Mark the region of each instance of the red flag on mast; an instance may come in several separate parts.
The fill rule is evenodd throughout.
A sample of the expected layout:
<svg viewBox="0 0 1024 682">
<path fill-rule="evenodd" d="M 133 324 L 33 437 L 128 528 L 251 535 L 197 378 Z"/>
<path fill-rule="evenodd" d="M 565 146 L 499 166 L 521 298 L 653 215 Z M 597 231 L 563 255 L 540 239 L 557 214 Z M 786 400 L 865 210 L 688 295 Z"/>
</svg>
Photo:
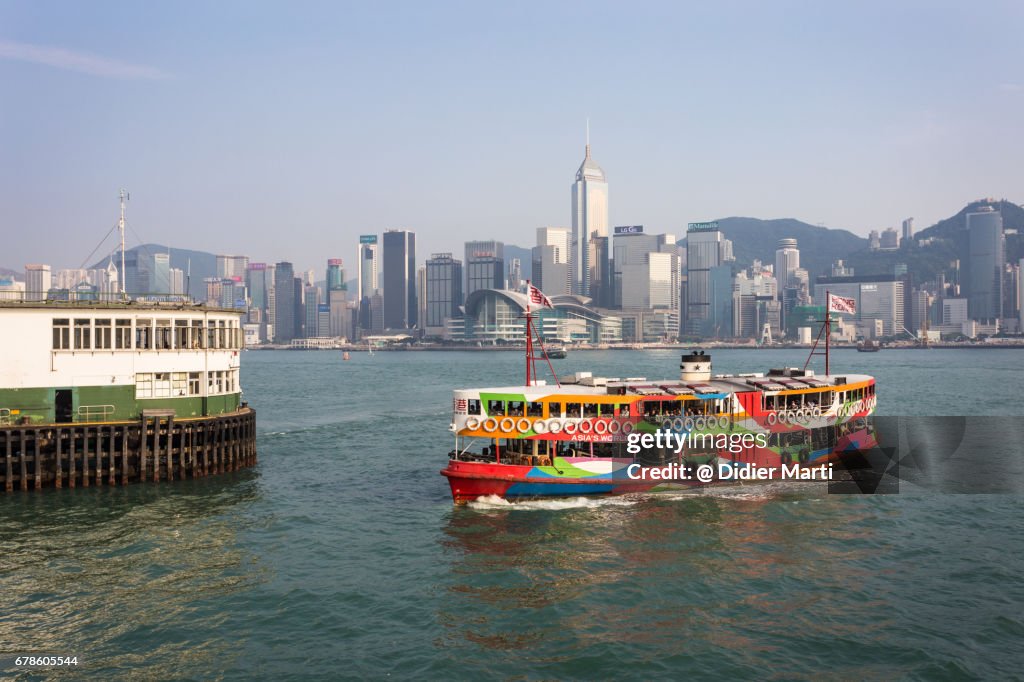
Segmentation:
<svg viewBox="0 0 1024 682">
<path fill-rule="evenodd" d="M 554 307 L 549 298 L 544 295 L 538 288 L 531 284 L 530 283 L 528 295 L 531 303 L 542 307 L 553 308 Z"/>
</svg>

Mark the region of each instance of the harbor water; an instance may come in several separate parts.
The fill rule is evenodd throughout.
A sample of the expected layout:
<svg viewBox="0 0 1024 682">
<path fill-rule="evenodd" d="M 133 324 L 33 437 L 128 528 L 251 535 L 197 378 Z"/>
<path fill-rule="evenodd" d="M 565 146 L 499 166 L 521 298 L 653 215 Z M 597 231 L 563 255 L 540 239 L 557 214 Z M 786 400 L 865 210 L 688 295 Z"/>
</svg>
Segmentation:
<svg viewBox="0 0 1024 682">
<path fill-rule="evenodd" d="M 78 655 L 83 662 L 77 671 L 19 673 L 23 678 L 186 679 L 529 679 L 590 678 L 969 679 L 1018 677 L 1024 636 L 1024 495 L 905 489 L 894 495 L 834 495 L 821 484 L 779 483 L 718 488 L 675 495 L 529 502 L 511 505 L 496 499 L 453 508 L 446 480 L 439 475 L 451 447 L 451 390 L 458 387 L 516 385 L 523 379 L 523 355 L 510 352 L 356 352 L 345 362 L 340 351 L 243 353 L 243 396 L 257 411 L 259 465 L 246 471 L 191 481 L 0 495 L 0 652 Z M 1015 350 L 935 350 L 833 353 L 833 370 L 876 375 L 880 415 L 979 415 L 1020 423 L 1019 387 L 1024 383 L 1024 354 Z M 596 375 L 668 378 L 678 375 L 678 351 L 572 351 L 556 364 L 560 373 L 591 369 Z M 714 351 L 715 372 L 743 372 L 803 364 L 806 351 Z"/>
</svg>

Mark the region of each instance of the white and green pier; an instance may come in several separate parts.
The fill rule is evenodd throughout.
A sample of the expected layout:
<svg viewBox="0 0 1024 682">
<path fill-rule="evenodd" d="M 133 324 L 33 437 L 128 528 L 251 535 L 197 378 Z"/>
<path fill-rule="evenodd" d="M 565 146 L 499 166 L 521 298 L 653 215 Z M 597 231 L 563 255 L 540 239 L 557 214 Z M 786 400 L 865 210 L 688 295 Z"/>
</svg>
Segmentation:
<svg viewBox="0 0 1024 682">
<path fill-rule="evenodd" d="M 254 411 L 241 400 L 239 369 L 242 336 L 240 312 L 181 303 L 101 303 L 0 301 L 0 490 L 55 488 L 199 477 L 252 465 L 256 460 Z"/>
</svg>

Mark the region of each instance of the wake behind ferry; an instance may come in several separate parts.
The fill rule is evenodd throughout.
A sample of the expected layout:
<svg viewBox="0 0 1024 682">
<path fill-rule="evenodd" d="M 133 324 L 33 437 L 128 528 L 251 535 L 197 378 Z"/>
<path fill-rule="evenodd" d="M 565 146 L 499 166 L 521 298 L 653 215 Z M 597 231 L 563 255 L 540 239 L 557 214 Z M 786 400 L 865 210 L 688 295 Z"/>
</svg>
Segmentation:
<svg viewBox="0 0 1024 682">
<path fill-rule="evenodd" d="M 529 309 L 527 313 L 527 385 L 453 391 L 454 447 L 444 470 L 456 505 L 493 495 L 510 500 L 564 496 L 603 495 L 674 490 L 722 481 L 720 477 L 705 481 L 691 475 L 659 480 L 638 475 L 643 468 L 674 466 L 675 472 L 692 471 L 707 464 L 715 471 L 744 469 L 807 469 L 835 460 L 845 452 L 868 449 L 875 443 L 868 418 L 876 406 L 875 379 L 865 374 L 828 374 L 828 318 L 824 322 L 826 373 L 820 376 L 805 367 L 772 369 L 763 373 L 713 374 L 711 356 L 699 349 L 681 357 L 679 379 L 605 378 L 582 372 L 556 380 L 554 386 L 536 378 L 535 361 L 546 356 L 532 354 L 532 326 Z M 658 447 L 636 447 L 643 435 L 658 433 L 673 440 L 659 440 Z M 532 286 L 530 300 L 541 305 L 548 299 Z"/>
</svg>

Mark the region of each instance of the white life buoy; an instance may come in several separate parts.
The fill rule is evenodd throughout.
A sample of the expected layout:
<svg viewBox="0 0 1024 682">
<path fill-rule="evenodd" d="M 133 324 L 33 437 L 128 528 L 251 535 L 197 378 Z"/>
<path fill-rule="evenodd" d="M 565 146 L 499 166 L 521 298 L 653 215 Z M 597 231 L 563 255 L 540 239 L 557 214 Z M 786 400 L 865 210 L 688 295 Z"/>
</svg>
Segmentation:
<svg viewBox="0 0 1024 682">
<path fill-rule="evenodd" d="M 544 434 L 548 433 L 548 423 L 542 419 L 538 419 L 533 422 L 532 427 L 536 434 Z"/>
<path fill-rule="evenodd" d="M 605 420 L 598 420 L 594 425 L 594 433 L 603 435 L 608 433 L 608 429 L 609 423 Z"/>
<path fill-rule="evenodd" d="M 694 430 L 701 431 L 705 429 L 707 425 L 706 419 L 702 416 L 698 416 L 694 421 Z"/>
<path fill-rule="evenodd" d="M 477 430 L 480 425 L 480 420 L 475 417 L 468 417 L 465 423 L 465 427 L 470 430 Z"/>
<path fill-rule="evenodd" d="M 515 420 L 509 417 L 505 417 L 500 420 L 499 426 L 502 432 L 510 432 L 515 430 Z"/>
<path fill-rule="evenodd" d="M 670 419 L 666 419 L 662 425 L 662 430 L 668 431 L 672 430 L 674 426 L 674 422 Z"/>
<path fill-rule="evenodd" d="M 820 406 L 815 406 L 812 410 L 812 416 L 815 418 L 820 418 L 822 414 L 822 411 Z"/>
<path fill-rule="evenodd" d="M 677 431 L 684 431 L 686 428 L 686 423 L 684 419 L 680 417 L 676 417 L 672 422 L 673 427 Z"/>
<path fill-rule="evenodd" d="M 487 432 L 492 432 L 496 431 L 498 427 L 498 423 L 496 419 L 492 417 L 489 417 L 483 421 L 483 430 Z"/>
<path fill-rule="evenodd" d="M 521 433 L 526 433 L 530 431 L 532 427 L 531 421 L 525 417 L 519 419 L 516 424 L 517 430 Z"/>
<path fill-rule="evenodd" d="M 690 431 L 694 430 L 695 426 L 694 419 L 691 417 L 686 417 L 684 420 L 684 427 L 686 431 Z"/>
<path fill-rule="evenodd" d="M 586 419 L 579 423 L 578 428 L 580 433 L 588 434 L 593 432 L 593 423 L 590 419 Z"/>
<path fill-rule="evenodd" d="M 557 434 L 563 432 L 563 422 L 558 419 L 550 419 L 547 424 L 547 429 L 549 433 L 553 434 Z"/>
<path fill-rule="evenodd" d="M 634 425 L 631 421 L 627 421 L 622 424 L 622 434 L 631 434 L 634 430 Z"/>
<path fill-rule="evenodd" d="M 807 423 L 807 415 L 806 411 L 802 408 L 801 408 L 796 411 L 796 418 L 799 423 Z"/>
<path fill-rule="evenodd" d="M 769 426 L 775 426 L 778 422 L 778 415 L 773 411 L 768 413 L 766 421 Z"/>
<path fill-rule="evenodd" d="M 574 434 L 577 432 L 578 426 L 577 422 L 567 420 L 564 424 L 564 429 L 563 429 L 566 434 Z"/>
<path fill-rule="evenodd" d="M 621 432 L 622 428 L 622 424 L 616 420 L 611 420 L 608 425 L 608 432 L 612 434 L 617 434 Z"/>
</svg>

